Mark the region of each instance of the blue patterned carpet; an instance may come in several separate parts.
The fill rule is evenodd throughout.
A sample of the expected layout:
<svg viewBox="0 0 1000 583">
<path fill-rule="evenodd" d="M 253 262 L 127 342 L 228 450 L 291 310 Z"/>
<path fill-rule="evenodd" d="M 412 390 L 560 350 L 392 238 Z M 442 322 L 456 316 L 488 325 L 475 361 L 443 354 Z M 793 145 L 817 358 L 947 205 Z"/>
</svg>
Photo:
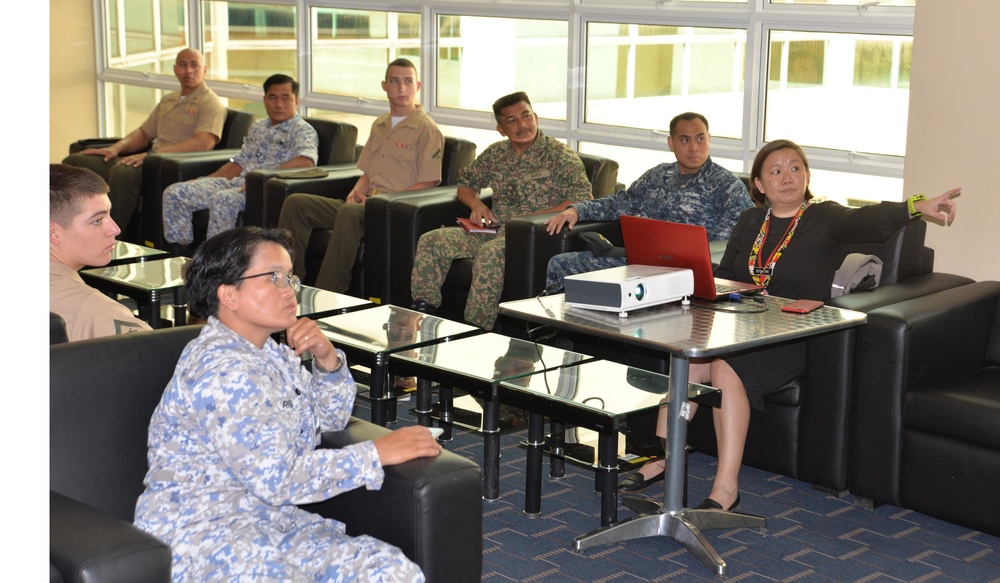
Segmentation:
<svg viewBox="0 0 1000 583">
<path fill-rule="evenodd" d="M 883 506 L 871 511 L 854 507 L 852 495 L 839 499 L 812 489 L 808 484 L 745 466 L 741 473 L 741 510 L 768 517 L 767 532 L 743 529 L 707 532 L 707 538 L 728 564 L 728 581 L 917 582 L 1000 582 L 1000 539 L 897 507 Z M 565 479 L 548 479 L 548 459 L 543 480 L 542 516 L 531 519 L 522 515 L 525 451 L 518 444 L 527 438 L 523 428 L 502 435 L 501 494 L 497 501 L 484 502 L 484 582 L 534 581 L 545 582 L 720 581 L 710 569 L 675 541 L 665 538 L 648 538 L 588 549 L 579 554 L 570 549 L 575 536 L 600 527 L 599 495 L 593 491 L 593 472 L 567 463 Z M 717 458 L 695 452 L 689 458 L 689 496 L 693 504 L 708 495 Z M 446 448 L 482 463 L 482 440 L 479 435 L 459 428 Z M 398 425 L 414 423 L 406 402 L 400 402 Z M 355 414 L 368 419 L 367 403 L 359 398 Z M 651 496 L 662 496 L 662 482 L 642 493 Z M 619 520 L 634 515 L 627 507 L 619 506 Z"/>
</svg>

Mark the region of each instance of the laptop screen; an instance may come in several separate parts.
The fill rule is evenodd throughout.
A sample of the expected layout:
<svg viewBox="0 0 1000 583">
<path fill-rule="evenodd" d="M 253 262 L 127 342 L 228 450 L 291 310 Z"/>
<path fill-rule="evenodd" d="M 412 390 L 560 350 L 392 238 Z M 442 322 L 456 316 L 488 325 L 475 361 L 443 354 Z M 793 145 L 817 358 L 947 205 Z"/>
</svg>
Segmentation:
<svg viewBox="0 0 1000 583">
<path fill-rule="evenodd" d="M 620 219 L 627 261 L 630 264 L 661 266 L 690 269 L 694 276 L 694 297 L 712 301 L 718 299 L 707 232 L 703 226 L 677 223 L 633 216 L 623 215 Z M 760 286 L 720 279 L 728 287 L 736 287 L 743 291 L 759 290 Z"/>
</svg>

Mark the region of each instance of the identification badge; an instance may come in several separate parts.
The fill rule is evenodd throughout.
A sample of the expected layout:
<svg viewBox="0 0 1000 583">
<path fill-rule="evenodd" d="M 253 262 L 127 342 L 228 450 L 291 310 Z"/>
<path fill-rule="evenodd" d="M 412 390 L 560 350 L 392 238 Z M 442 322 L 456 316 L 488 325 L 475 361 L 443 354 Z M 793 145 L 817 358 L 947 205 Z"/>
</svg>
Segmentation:
<svg viewBox="0 0 1000 583">
<path fill-rule="evenodd" d="M 523 177 L 526 180 L 537 180 L 549 177 L 552 174 L 547 170 L 541 170 L 525 174 Z"/>
</svg>

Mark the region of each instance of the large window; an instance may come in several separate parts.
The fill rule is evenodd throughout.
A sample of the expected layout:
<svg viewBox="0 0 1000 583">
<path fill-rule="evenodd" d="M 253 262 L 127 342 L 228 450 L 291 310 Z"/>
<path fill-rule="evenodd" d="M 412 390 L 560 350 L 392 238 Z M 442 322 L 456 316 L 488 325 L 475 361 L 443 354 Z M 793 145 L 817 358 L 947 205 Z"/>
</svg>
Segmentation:
<svg viewBox="0 0 1000 583">
<path fill-rule="evenodd" d="M 464 16 L 443 13 L 438 19 L 437 105 L 444 107 L 492 112 L 492 102 L 501 96 L 518 91 L 525 91 L 531 100 L 533 107 L 540 117 L 566 120 L 567 39 L 568 21 Z"/>
<path fill-rule="evenodd" d="M 312 58 L 310 64 L 312 76 L 312 90 L 329 94 L 367 98 L 386 99 L 380 83 L 384 78 L 387 63 L 397 58 L 407 58 L 420 68 L 420 15 L 415 13 L 378 12 L 323 7 L 312 9 Z"/>
<path fill-rule="evenodd" d="M 614 157 L 620 164 L 619 180 L 627 185 L 655 164 L 674 159 L 665 142 L 670 118 L 684 111 L 699 111 L 710 119 L 713 159 L 734 170 L 748 171 L 759 148 L 769 140 L 789 137 L 805 147 L 813 169 L 813 192 L 855 205 L 868 200 L 901 200 L 915 0 L 675 0 L 669 3 L 646 0 L 523 0 L 513 3 L 478 0 L 404 0 L 370 7 L 358 0 L 94 0 L 101 8 L 102 118 L 106 135 L 123 135 L 138 125 L 162 94 L 176 86 L 171 65 L 179 48 L 193 45 L 206 55 L 209 85 L 230 105 L 262 115 L 259 84 L 271 73 L 284 72 L 300 80 L 303 113 L 354 122 L 363 141 L 374 118 L 389 108 L 380 85 L 388 61 L 401 56 L 414 62 L 424 85 L 418 99 L 448 135 L 473 139 L 481 149 L 498 139 L 490 106 L 500 96 L 520 89 L 528 93 L 547 133 L 580 151 Z"/>
<path fill-rule="evenodd" d="M 909 93 L 908 89 L 911 42 L 909 37 L 780 31 L 771 31 L 770 35 L 764 132 L 764 139 L 789 138 L 802 145 L 871 154 L 902 156 L 905 150 Z"/>
<path fill-rule="evenodd" d="M 666 129 L 670 118 L 676 113 L 697 110 L 709 119 L 713 135 L 740 138 L 742 133 L 743 105 L 743 75 L 746 34 L 745 29 L 721 29 L 591 22 L 588 26 L 587 45 L 586 122 L 625 127 Z"/>
</svg>

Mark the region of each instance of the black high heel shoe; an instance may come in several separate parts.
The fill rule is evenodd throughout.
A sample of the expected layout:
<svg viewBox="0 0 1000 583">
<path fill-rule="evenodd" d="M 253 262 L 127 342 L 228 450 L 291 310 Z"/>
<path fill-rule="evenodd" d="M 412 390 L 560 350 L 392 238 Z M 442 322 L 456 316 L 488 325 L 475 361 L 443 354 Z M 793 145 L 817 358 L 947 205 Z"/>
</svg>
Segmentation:
<svg viewBox="0 0 1000 583">
<path fill-rule="evenodd" d="M 737 497 L 733 503 L 729 508 L 724 509 L 721 504 L 709 497 L 703 500 L 695 509 L 701 510 L 708 509 L 731 511 L 738 507 L 741 501 L 739 493 L 737 493 Z"/>
</svg>

